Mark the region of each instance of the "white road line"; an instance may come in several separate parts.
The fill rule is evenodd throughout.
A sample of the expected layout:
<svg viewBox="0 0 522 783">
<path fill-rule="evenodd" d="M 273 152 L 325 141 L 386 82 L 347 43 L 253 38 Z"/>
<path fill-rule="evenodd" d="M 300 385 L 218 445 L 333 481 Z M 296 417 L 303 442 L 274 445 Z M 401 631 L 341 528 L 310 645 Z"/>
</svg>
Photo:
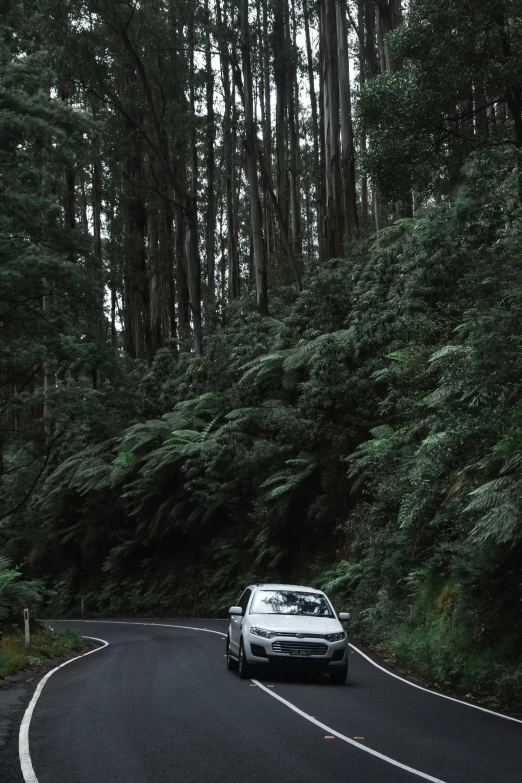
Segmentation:
<svg viewBox="0 0 522 783">
<path fill-rule="evenodd" d="M 190 626 L 167 624 L 154 622 L 150 623 L 135 621 L 121 621 L 99 620 L 77 620 L 75 619 L 70 621 L 73 622 L 99 623 L 116 624 L 134 625 L 147 626 L 178 628 L 213 633 L 225 637 L 227 634 L 215 630 Z M 66 622 L 65 620 L 60 622 Z"/>
<path fill-rule="evenodd" d="M 416 769 L 403 764 L 360 743 L 340 733 L 301 710 L 293 704 L 267 688 L 258 681 L 253 679 L 252 682 L 272 697 L 276 699 L 293 711 L 310 722 L 332 735 L 355 747 L 380 759 L 385 762 L 433 783 L 445 783 L 440 779 L 436 778 Z"/>
<path fill-rule="evenodd" d="M 370 663 L 388 675 L 397 679 L 402 683 L 416 688 L 432 695 L 452 701 L 464 706 L 476 709 L 507 720 L 522 723 L 521 719 L 506 715 L 462 700 L 457 698 L 442 694 L 412 682 L 388 670 L 373 660 L 353 644 L 349 643 L 350 647 Z M 210 629 L 204 629 L 191 626 L 186 626 L 167 624 L 124 621 L 94 620 L 74 620 L 74 622 L 102 623 L 153 626 L 170 627 L 209 632 L 225 637 L 225 633 Z"/>
<path fill-rule="evenodd" d="M 521 719 L 506 715 L 462 700 L 457 698 L 442 694 L 412 682 L 388 670 L 373 660 L 353 644 L 349 643 L 350 647 L 374 666 L 388 675 L 397 679 L 402 683 L 418 689 L 435 696 L 449 700 L 461 705 L 479 710 L 504 719 L 519 723 L 522 723 Z M 126 621 L 88 620 L 74 620 L 74 622 L 86 622 L 135 625 L 158 625 L 164 627 L 171 627 L 210 632 L 226 637 L 224 633 L 210 629 L 203 629 L 190 626 L 183 626 L 155 623 L 149 623 Z"/>
<path fill-rule="evenodd" d="M 344 735 L 316 719 L 293 704 L 261 684 L 258 680 L 252 679 L 252 683 L 305 719 L 327 732 L 362 751 L 380 759 L 385 762 L 433 783 L 445 783 L 444 781 L 421 771 L 403 764 Z M 24 716 L 20 730 L 20 760 L 25 783 L 38 783 L 32 765 L 29 753 L 29 743 L 28 738 L 31 716 L 39 696 L 48 678 L 56 671 L 72 661 L 68 661 L 47 674 L 40 683 Z M 410 685 L 431 694 L 501 717 L 518 722 L 522 722 L 518 719 L 461 701 L 435 692 L 411 682 L 387 670 L 378 664 L 351 643 L 350 647 L 376 667 L 405 684 Z M 74 622 L 117 624 L 177 628 L 216 634 L 223 637 L 227 637 L 225 633 L 211 629 L 163 623 L 153 623 L 126 621 L 94 620 L 74 620 Z M 108 646 L 106 640 L 96 639 Z M 84 655 L 92 654 L 95 650 Z"/>
<path fill-rule="evenodd" d="M 40 682 L 24 714 L 21 724 L 19 734 L 19 756 L 22 773 L 25 783 L 39 783 L 35 774 L 30 755 L 29 742 L 29 731 L 32 715 L 37 702 L 46 683 L 51 676 L 57 671 L 70 663 L 100 650 L 110 644 L 105 640 L 93 637 L 83 637 L 100 642 L 104 645 L 67 661 L 47 673 Z"/>
<path fill-rule="evenodd" d="M 370 663 L 388 675 L 397 679 L 402 683 L 413 687 L 435 696 L 452 701 L 464 706 L 476 709 L 507 720 L 522 723 L 521 719 L 501 713 L 464 701 L 460 699 L 443 694 L 429 689 L 412 682 L 388 670 L 373 660 L 354 645 L 349 643 L 350 647 Z"/>
<path fill-rule="evenodd" d="M 446 783 L 440 779 L 434 777 L 399 762 L 364 745 L 349 738 L 317 720 L 266 687 L 256 680 L 252 678 L 251 682 L 304 718 L 317 726 L 360 750 L 376 757 L 387 763 L 397 767 L 413 774 L 432 783 Z M 109 624 L 119 624 L 177 628 L 193 630 L 213 633 L 222 636 L 227 636 L 224 633 L 210 629 L 179 625 L 160 623 L 152 623 L 125 621 L 111 621 L 83 620 L 80 622 L 103 622 Z M 35 778 L 26 780 L 26 783 L 38 783 Z"/>
</svg>

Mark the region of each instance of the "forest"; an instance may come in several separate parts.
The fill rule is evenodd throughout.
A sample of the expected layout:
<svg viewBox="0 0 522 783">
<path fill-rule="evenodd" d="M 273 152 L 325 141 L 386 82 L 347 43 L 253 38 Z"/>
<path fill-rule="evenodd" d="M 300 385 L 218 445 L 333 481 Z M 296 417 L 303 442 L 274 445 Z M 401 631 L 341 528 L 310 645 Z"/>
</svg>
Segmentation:
<svg viewBox="0 0 522 783">
<path fill-rule="evenodd" d="M 17 595 L 47 616 L 223 616 L 246 584 L 254 581 L 305 583 L 327 590 L 338 609 L 352 612 L 351 630 L 432 680 L 522 703 L 522 0 L 0 0 L 0 613 L 9 614 Z"/>
</svg>

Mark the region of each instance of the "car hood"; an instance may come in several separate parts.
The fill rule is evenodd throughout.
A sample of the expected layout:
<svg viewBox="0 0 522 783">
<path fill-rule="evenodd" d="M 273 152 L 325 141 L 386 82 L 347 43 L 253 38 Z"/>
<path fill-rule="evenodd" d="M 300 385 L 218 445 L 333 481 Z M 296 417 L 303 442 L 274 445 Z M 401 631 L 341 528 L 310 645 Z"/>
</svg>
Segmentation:
<svg viewBox="0 0 522 783">
<path fill-rule="evenodd" d="M 313 617 L 290 615 L 262 614 L 250 614 L 249 618 L 252 626 L 280 632 L 294 633 L 334 633 L 342 631 L 343 629 L 339 621 L 334 618 L 320 617 Z"/>
</svg>

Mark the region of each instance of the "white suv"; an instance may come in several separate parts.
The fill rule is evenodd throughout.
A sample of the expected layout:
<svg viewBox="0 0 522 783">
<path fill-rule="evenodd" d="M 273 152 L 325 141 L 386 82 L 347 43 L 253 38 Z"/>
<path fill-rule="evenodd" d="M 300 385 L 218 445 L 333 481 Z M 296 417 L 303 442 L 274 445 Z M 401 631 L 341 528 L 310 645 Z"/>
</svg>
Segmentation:
<svg viewBox="0 0 522 783">
<path fill-rule="evenodd" d="M 348 621 L 351 615 L 342 612 L 337 616 L 328 598 L 322 591 L 298 585 L 262 584 L 248 586 L 235 606 L 230 607 L 231 620 L 227 637 L 227 669 L 238 669 L 241 679 L 249 679 L 253 674 L 253 666 L 275 664 L 286 665 L 293 664 L 329 673 L 331 681 L 340 684 L 345 683 L 348 669 L 348 639 L 340 621 Z"/>
</svg>

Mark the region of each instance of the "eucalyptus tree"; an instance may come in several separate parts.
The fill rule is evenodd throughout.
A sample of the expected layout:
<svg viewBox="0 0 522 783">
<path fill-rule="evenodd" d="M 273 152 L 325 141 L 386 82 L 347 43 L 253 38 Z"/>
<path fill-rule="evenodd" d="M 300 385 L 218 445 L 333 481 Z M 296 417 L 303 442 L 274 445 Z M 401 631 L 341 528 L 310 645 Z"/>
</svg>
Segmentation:
<svg viewBox="0 0 522 783">
<path fill-rule="evenodd" d="M 145 358 L 150 363 L 156 345 L 175 333 L 171 303 L 175 278 L 167 265 L 159 274 L 163 281 L 168 278 L 166 304 L 151 301 L 149 243 L 150 216 L 147 207 L 147 194 L 155 193 L 158 198 L 172 205 L 161 222 L 162 230 L 152 226 L 152 246 L 158 245 L 158 258 L 168 261 L 173 251 L 159 247 L 159 239 L 172 244 L 169 214 L 176 205 L 179 240 L 177 244 L 178 316 L 181 335 L 185 332 L 184 314 L 186 309 L 183 301 L 185 268 L 188 282 L 190 318 L 193 328 L 195 352 L 201 354 L 203 347 L 201 297 L 201 271 L 197 201 L 193 183 L 197 180 L 197 139 L 186 130 L 195 127 L 188 96 L 195 74 L 190 79 L 190 58 L 185 57 L 185 50 L 195 44 L 189 32 L 189 22 L 193 15 L 191 5 L 153 2 L 139 6 L 130 1 L 114 3 L 101 0 L 70 2 L 70 13 L 76 22 L 66 32 L 74 43 L 72 47 L 77 78 L 86 95 L 116 112 L 121 117 L 121 132 L 125 150 L 122 162 L 124 223 L 123 228 L 127 246 L 123 310 L 126 347 L 131 356 Z M 152 289 L 153 300 L 161 288 L 154 282 Z M 190 178 L 186 170 L 187 157 L 190 161 Z"/>
<path fill-rule="evenodd" d="M 240 0 L 240 21 L 243 86 L 243 99 L 245 115 L 245 132 L 247 167 L 250 203 L 251 226 L 253 249 L 253 256 L 258 310 L 263 315 L 268 315 L 267 268 L 262 226 L 257 166 L 257 136 L 254 125 L 253 92 L 252 70 L 248 10 L 248 0 Z"/>
<path fill-rule="evenodd" d="M 76 395 L 75 387 L 85 380 L 96 387 L 100 365 L 110 365 L 110 351 L 101 310 L 102 280 L 93 271 L 96 250 L 82 225 L 77 224 L 75 200 L 71 200 L 70 176 L 82 159 L 90 160 L 89 121 L 52 89 L 57 80 L 46 52 L 39 51 L 32 27 L 39 19 L 26 16 L 22 4 L 13 4 L 3 20 L 0 41 L 0 133 L 2 140 L 0 159 L 0 478 L 2 483 L 0 516 L 8 515 L 23 507 L 53 459 L 56 448 L 71 431 L 81 412 L 69 403 Z M 7 493 L 6 485 L 18 476 L 22 479 L 14 496 Z"/>
<path fill-rule="evenodd" d="M 431 190 L 439 194 L 451 194 L 458 185 L 460 168 L 464 160 L 475 150 L 500 146 L 513 151 L 514 166 L 521 183 L 522 105 L 521 35 L 519 5 L 515 0 L 501 0 L 473 2 L 428 2 L 417 0 L 410 4 L 407 20 L 380 45 L 380 59 L 387 69 L 379 77 L 366 83 L 360 103 L 362 121 L 370 133 L 369 169 L 373 179 L 386 197 L 393 200 L 402 199 L 412 184 L 419 191 Z"/>
</svg>

